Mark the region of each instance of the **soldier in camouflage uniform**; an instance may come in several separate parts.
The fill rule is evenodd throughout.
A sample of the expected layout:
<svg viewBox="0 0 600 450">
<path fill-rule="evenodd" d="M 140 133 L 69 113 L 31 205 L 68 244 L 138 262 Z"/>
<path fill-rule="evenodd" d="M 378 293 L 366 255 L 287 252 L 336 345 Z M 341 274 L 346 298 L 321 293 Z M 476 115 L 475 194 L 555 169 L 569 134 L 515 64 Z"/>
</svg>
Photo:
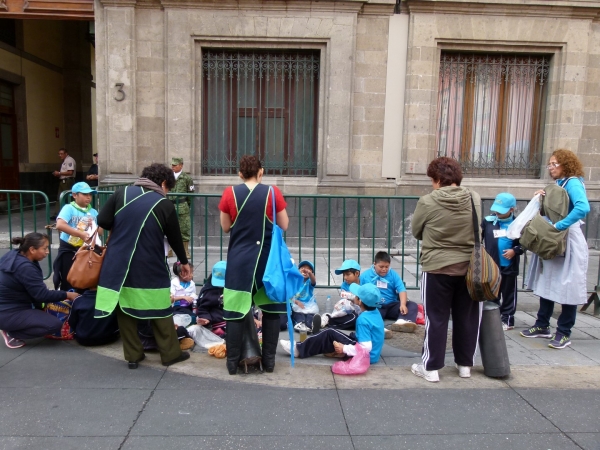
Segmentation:
<svg viewBox="0 0 600 450">
<path fill-rule="evenodd" d="M 188 257 L 190 259 L 190 254 L 188 248 L 189 243 L 191 240 L 191 223 L 190 210 L 191 198 L 187 198 L 179 198 L 178 204 L 175 199 L 174 202 L 176 206 L 183 243 Z M 183 171 L 183 158 L 173 157 L 171 163 L 176 179 L 175 187 L 169 192 L 173 194 L 178 193 L 194 193 L 194 183 L 192 178 L 190 175 Z M 169 251 L 169 256 L 171 256 L 173 252 Z"/>
</svg>

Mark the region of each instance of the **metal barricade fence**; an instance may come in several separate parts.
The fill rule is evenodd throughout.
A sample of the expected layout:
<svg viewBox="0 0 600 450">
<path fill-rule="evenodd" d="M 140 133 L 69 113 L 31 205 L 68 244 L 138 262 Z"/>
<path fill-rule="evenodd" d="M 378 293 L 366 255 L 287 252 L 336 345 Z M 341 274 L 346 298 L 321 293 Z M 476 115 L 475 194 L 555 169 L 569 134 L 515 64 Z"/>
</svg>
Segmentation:
<svg viewBox="0 0 600 450">
<path fill-rule="evenodd" d="M 333 270 L 345 259 L 354 258 L 365 268 L 370 266 L 377 251 L 384 250 L 396 257 L 400 264 L 399 274 L 404 281 L 407 289 L 419 289 L 420 269 L 420 242 L 414 239 L 411 232 L 411 218 L 419 197 L 410 196 L 285 195 L 290 223 L 285 235 L 288 246 L 297 260 L 312 259 L 316 270 L 328 270 L 327 283 L 318 284 L 318 288 L 339 287 L 340 279 L 333 278 Z M 169 194 L 168 198 L 177 204 L 190 198 L 191 233 L 192 237 L 191 245 L 196 251 L 192 253 L 192 264 L 200 260 L 196 273 L 206 280 L 215 262 L 225 259 L 229 236 L 221 231 L 218 206 L 221 194 L 181 194 Z M 19 196 L 18 201 L 11 200 L 7 218 L 9 239 L 16 229 L 22 235 L 30 231 L 38 231 L 40 218 L 33 212 L 33 228 L 26 226 L 25 211 L 43 208 L 45 225 L 50 223 L 50 208 L 47 196 L 41 191 L 0 191 L 13 196 Z M 600 249 L 599 228 L 600 202 L 591 202 L 592 212 L 588 217 L 591 223 L 586 223 L 583 229 L 590 248 Z M 99 186 L 96 205 L 100 209 L 117 188 L 128 184 Z M 60 197 L 61 206 L 70 202 L 70 191 L 64 191 Z M 488 211 L 494 199 L 482 199 L 484 216 Z M 42 202 L 33 200 L 29 205 L 22 199 L 26 196 L 42 196 Z M 528 200 L 518 200 L 518 209 L 522 211 Z M 522 271 L 524 281 L 527 265 L 527 255 L 525 255 Z M 51 255 L 48 259 L 48 272 L 51 272 Z M 600 285 L 600 267 L 596 286 Z M 15 224 L 14 216 L 16 211 L 19 215 Z"/>
</svg>

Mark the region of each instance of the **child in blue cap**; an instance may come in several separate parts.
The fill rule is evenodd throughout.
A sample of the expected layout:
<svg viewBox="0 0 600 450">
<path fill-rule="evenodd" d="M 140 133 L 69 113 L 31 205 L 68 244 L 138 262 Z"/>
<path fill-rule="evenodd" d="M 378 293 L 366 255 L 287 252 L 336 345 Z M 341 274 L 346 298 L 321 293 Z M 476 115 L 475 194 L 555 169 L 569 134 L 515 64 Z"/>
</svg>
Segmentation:
<svg viewBox="0 0 600 450">
<path fill-rule="evenodd" d="M 292 351 L 290 340 L 280 340 L 280 345 L 289 355 L 293 350 L 295 357 L 304 358 L 320 354 L 339 357 L 356 355 L 355 347 L 357 343 L 370 352 L 370 364 L 378 363 L 384 340 L 384 324 L 380 314 L 377 309 L 382 302 L 378 287 L 370 284 L 365 285 L 351 284 L 348 289 L 355 296 L 353 301 L 362 311 L 356 321 L 356 339 L 351 338 L 339 330 L 328 328 L 307 338 L 304 342 L 296 344 Z"/>
<path fill-rule="evenodd" d="M 335 275 L 343 275 L 343 280 L 340 286 L 340 295 L 341 299 L 334 305 L 333 312 L 329 312 L 322 315 L 321 320 L 321 326 L 326 327 L 343 330 L 355 329 L 356 320 L 360 312 L 360 308 L 352 303 L 355 296 L 349 290 L 350 285 L 354 283 L 360 284 L 360 274 L 361 268 L 358 262 L 352 259 L 348 259 L 343 262 L 340 268 L 335 269 Z"/>
<path fill-rule="evenodd" d="M 504 192 L 497 195 L 493 204 L 490 209 L 493 214 L 485 217 L 481 224 L 483 244 L 487 252 L 494 260 L 500 269 L 502 278 L 499 298 L 494 301 L 500 305 L 500 312 L 504 331 L 514 329 L 514 315 L 516 311 L 517 299 L 517 278 L 519 271 L 519 263 L 523 250 L 518 239 L 511 239 L 506 236 L 506 230 L 514 220 L 514 212 L 516 205 L 516 198 L 509 193 Z"/>
<path fill-rule="evenodd" d="M 73 258 L 78 249 L 86 242 L 89 242 L 92 235 L 97 228 L 97 221 L 98 211 L 91 206 L 92 194 L 97 193 L 86 182 L 79 182 L 74 184 L 71 190 L 73 201 L 62 207 L 57 217 L 56 228 L 60 232 L 59 248 L 58 253 L 53 265 L 53 280 L 55 288 L 67 291 L 73 288 L 67 281 L 67 275 L 73 263 Z M 103 231 L 99 228 L 98 235 Z"/>
<path fill-rule="evenodd" d="M 294 324 L 294 330 L 298 331 L 317 332 L 321 329 L 321 318 L 319 314 L 318 305 L 314 296 L 314 289 L 316 282 L 314 271 L 314 266 L 312 262 L 305 260 L 299 263 L 298 268 L 300 272 L 304 277 L 305 282 L 299 292 L 296 293 L 292 300 L 292 320 Z"/>
</svg>

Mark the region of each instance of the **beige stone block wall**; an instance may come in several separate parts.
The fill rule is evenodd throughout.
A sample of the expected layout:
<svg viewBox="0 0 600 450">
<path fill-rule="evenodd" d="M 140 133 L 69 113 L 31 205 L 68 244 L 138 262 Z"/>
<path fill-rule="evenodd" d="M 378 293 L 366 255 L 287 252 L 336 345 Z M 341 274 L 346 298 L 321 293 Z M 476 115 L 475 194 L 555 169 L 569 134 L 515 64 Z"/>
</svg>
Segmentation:
<svg viewBox="0 0 600 450">
<path fill-rule="evenodd" d="M 600 136 L 596 131 L 599 118 L 595 111 L 600 111 L 600 54 L 600 25 L 593 23 L 591 18 L 567 17 L 538 17 L 510 13 L 512 6 L 507 5 L 496 15 L 468 14 L 468 7 L 463 7 L 464 13 L 440 14 L 411 11 L 410 22 L 403 147 L 404 174 L 424 174 L 429 161 L 436 156 L 437 101 L 440 57 L 442 49 L 471 51 L 544 53 L 552 55 L 545 118 L 543 161 L 555 149 L 561 147 L 568 148 L 579 154 L 593 183 L 598 184 L 598 168 L 600 161 L 597 155 Z M 493 196 L 505 181 L 473 178 L 465 183 L 478 187 L 484 195 Z M 542 180 L 528 180 L 515 190 L 516 195 L 528 196 L 532 185 L 544 184 L 548 178 L 546 171 L 542 170 Z"/>
<path fill-rule="evenodd" d="M 384 15 L 380 16 L 360 15 L 357 22 L 356 47 L 355 55 L 356 61 L 354 77 L 354 92 L 353 96 L 354 112 L 352 132 L 352 178 L 363 181 L 382 181 L 382 160 L 385 105 L 389 17 Z"/>
</svg>

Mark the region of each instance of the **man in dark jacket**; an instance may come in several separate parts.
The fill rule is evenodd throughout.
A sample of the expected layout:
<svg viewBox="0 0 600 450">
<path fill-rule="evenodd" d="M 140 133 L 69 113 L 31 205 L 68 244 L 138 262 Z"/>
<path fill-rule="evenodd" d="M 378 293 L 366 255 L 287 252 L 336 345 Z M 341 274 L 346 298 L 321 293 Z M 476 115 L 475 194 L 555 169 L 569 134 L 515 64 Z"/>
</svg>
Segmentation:
<svg viewBox="0 0 600 450">
<path fill-rule="evenodd" d="M 502 278 L 500 290 L 500 296 L 496 301 L 500 308 L 504 332 L 514 328 L 514 318 L 517 302 L 517 278 L 519 271 L 519 263 L 523 250 L 518 239 L 509 239 L 506 235 L 507 228 L 514 220 L 514 212 L 516 205 L 516 200 L 514 196 L 508 193 L 499 193 L 491 208 L 492 215 L 485 217 L 481 225 L 483 242 L 486 250 L 500 268 Z"/>
</svg>

